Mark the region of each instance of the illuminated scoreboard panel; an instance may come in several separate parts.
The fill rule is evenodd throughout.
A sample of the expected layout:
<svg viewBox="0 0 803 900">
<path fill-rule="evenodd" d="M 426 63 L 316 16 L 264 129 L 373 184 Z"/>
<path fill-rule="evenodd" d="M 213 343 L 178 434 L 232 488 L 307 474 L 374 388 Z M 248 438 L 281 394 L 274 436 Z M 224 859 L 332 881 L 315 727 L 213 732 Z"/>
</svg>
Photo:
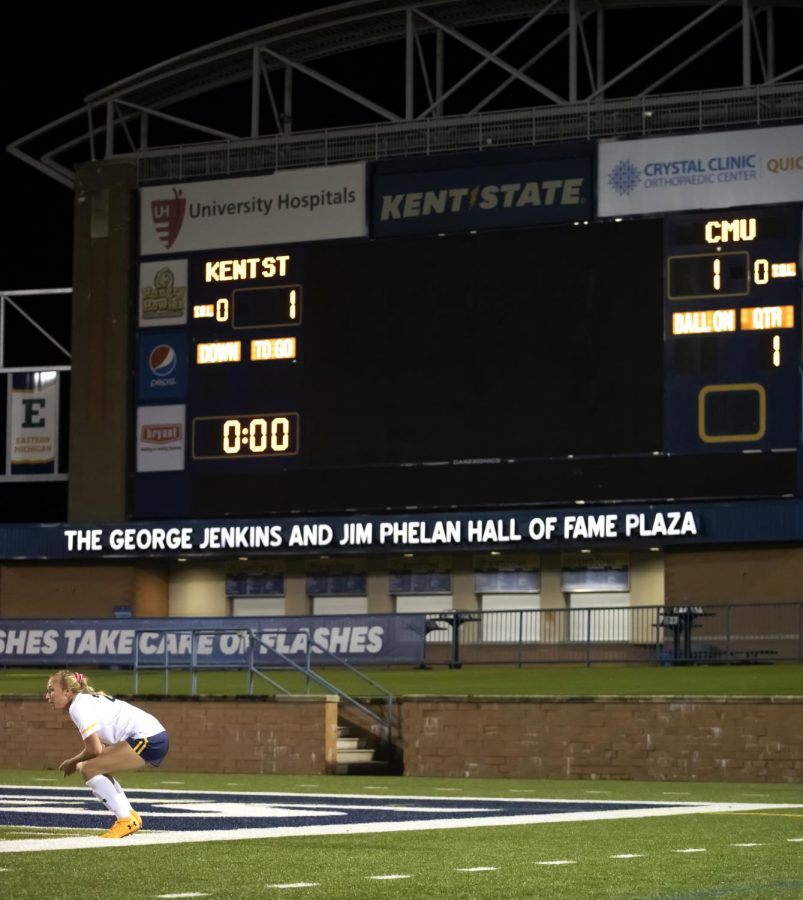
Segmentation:
<svg viewBox="0 0 803 900">
<path fill-rule="evenodd" d="M 761 209 L 729 210 L 667 217 L 664 224 L 665 268 L 665 443 L 668 453 L 691 453 L 793 448 L 799 446 L 800 416 L 800 265 L 801 211 L 799 207 L 773 207 Z"/>
<path fill-rule="evenodd" d="M 304 302 L 302 247 L 264 249 L 224 259 L 207 253 L 190 255 L 188 263 L 188 333 L 190 341 L 187 430 L 188 434 L 188 466 L 191 471 L 216 471 L 219 462 L 232 463 L 242 468 L 258 468 L 297 457 L 300 452 L 301 408 L 303 404 L 302 364 L 304 344 L 302 334 Z"/>
<path fill-rule="evenodd" d="M 770 469 L 733 449 L 796 446 L 798 412 L 800 211 L 782 208 L 755 216 L 758 230 L 708 242 L 705 224 L 734 216 L 683 216 L 469 234 L 236 248 L 145 260 L 148 289 L 141 296 L 159 298 L 165 265 L 186 273 L 187 321 L 142 324 L 138 330 L 137 437 L 130 509 L 134 517 L 222 516 L 358 508 L 473 506 L 586 499 L 783 493 L 792 474 L 783 459 Z M 183 451 L 158 468 L 141 465 L 143 443 L 175 442 L 183 429 Z M 147 386 L 164 382 L 165 343 L 184 359 L 185 377 L 162 398 Z M 148 307 L 173 312 L 173 301 Z"/>
</svg>

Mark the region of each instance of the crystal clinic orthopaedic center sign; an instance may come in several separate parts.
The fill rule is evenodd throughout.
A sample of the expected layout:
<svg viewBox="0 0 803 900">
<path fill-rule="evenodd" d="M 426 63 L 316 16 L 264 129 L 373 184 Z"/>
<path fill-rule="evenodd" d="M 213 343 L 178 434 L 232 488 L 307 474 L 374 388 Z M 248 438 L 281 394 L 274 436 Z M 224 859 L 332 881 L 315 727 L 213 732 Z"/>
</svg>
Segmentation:
<svg viewBox="0 0 803 900">
<path fill-rule="evenodd" d="M 757 206 L 775 203 L 791 203 L 803 200 L 803 125 L 639 140 L 602 142 L 598 146 L 598 190 L 597 213 L 603 217 L 740 206 Z"/>
</svg>

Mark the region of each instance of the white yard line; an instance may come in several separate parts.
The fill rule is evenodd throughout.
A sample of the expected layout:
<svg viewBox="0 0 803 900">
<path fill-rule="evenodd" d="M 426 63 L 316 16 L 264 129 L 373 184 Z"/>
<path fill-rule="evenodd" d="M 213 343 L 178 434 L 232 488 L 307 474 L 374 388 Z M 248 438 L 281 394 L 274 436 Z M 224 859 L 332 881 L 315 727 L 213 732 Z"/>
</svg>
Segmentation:
<svg viewBox="0 0 803 900">
<path fill-rule="evenodd" d="M 11 853 L 79 849 L 114 849 L 172 844 L 322 835 L 357 834 L 503 826 L 646 818 L 730 812 L 748 812 L 758 810 L 800 808 L 801 804 L 753 804 L 733 803 L 693 804 L 679 803 L 674 805 L 660 805 L 641 808 L 586 809 L 569 812 L 538 813 L 519 815 L 499 815 L 470 818 L 454 818 L 447 816 L 426 820 L 404 821 L 315 824 L 293 827 L 285 825 L 267 828 L 226 828 L 197 831 L 145 831 L 117 841 L 110 841 L 94 836 L 46 838 L 32 838 L 0 842 L 0 853 Z M 479 808 L 498 807 L 503 814 L 507 804 L 513 801 L 496 798 L 470 798 Z M 367 800 L 366 795 L 314 795 L 319 798 L 324 796 L 332 802 L 328 806 L 337 807 L 337 801 L 347 798 Z M 288 798 L 288 793 L 248 794 L 250 800 L 257 797 L 274 798 L 278 796 Z M 386 798 L 406 802 L 425 799 L 417 795 Z M 190 792 L 213 798 L 223 792 Z M 701 848 L 686 848 L 673 852 L 706 852 Z M 304 795 L 293 795 L 303 804 Z M 227 822 L 224 816 L 219 819 L 221 826 Z M 553 804 L 561 801 L 549 800 Z"/>
<path fill-rule="evenodd" d="M 205 897 L 210 895 L 208 893 L 194 892 L 185 892 L 181 893 L 169 893 L 156 895 L 156 897 L 161 898 L 164 900 L 168 900 L 168 898 L 177 898 L 200 897 Z"/>
</svg>

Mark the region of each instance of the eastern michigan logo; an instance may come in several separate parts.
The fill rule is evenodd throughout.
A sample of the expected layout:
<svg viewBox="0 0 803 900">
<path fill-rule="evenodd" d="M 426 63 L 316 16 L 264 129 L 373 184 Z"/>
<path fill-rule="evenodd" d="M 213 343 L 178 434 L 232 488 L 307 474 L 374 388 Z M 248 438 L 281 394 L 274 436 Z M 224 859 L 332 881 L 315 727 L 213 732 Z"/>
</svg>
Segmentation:
<svg viewBox="0 0 803 900">
<path fill-rule="evenodd" d="M 176 385 L 176 377 L 171 377 L 175 371 L 178 363 L 178 357 L 174 348 L 167 344 L 160 344 L 153 348 L 149 354 L 148 363 L 152 376 L 149 387 L 171 387 Z"/>
<path fill-rule="evenodd" d="M 177 238 L 184 220 L 186 208 L 186 199 L 182 196 L 180 191 L 174 188 L 173 190 L 175 197 L 151 201 L 151 214 L 155 229 L 159 238 L 169 250 Z"/>
</svg>

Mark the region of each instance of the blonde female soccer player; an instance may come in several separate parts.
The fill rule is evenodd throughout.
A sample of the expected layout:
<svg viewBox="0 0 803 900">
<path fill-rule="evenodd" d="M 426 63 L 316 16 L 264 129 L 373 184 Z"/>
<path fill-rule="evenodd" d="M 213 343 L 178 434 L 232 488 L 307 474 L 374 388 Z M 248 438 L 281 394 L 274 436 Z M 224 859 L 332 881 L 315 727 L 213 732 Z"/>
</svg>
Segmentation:
<svg viewBox="0 0 803 900">
<path fill-rule="evenodd" d="M 112 777 L 112 773 L 141 768 L 148 764 L 155 767 L 161 764 L 169 748 L 168 736 L 162 724 L 152 715 L 131 704 L 95 690 L 84 675 L 78 672 L 58 671 L 48 678 L 46 698 L 53 709 L 66 711 L 83 738 L 84 747 L 78 754 L 62 762 L 59 767 L 66 778 L 77 770 L 95 796 L 115 814 L 116 822 L 100 837 L 107 838 L 121 838 L 134 833 L 142 827 L 142 820 L 132 807 L 119 783 Z"/>
</svg>

